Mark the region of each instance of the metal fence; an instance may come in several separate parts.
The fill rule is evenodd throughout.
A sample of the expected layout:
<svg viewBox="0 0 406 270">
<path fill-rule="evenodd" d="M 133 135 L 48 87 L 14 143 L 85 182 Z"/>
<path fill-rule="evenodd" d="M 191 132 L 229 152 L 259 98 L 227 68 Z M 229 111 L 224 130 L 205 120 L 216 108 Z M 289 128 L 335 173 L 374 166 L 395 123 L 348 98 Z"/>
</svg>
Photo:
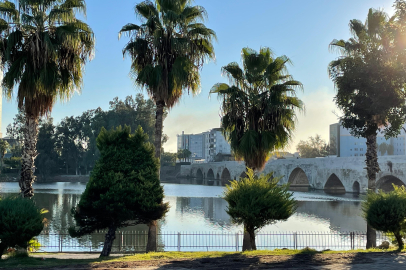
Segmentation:
<svg viewBox="0 0 406 270">
<path fill-rule="evenodd" d="M 344 250 L 361 249 L 365 248 L 366 242 L 366 232 L 331 232 L 260 232 L 256 234 L 256 241 L 257 249 L 265 249 L 269 250 L 286 248 L 289 249 L 302 249 L 307 247 L 318 250 Z M 157 237 L 158 251 L 242 251 L 243 234 L 240 232 L 236 233 L 220 232 L 160 232 Z M 72 238 L 66 233 L 44 232 L 37 237 L 40 247 L 37 251 L 42 252 L 100 252 L 104 242 L 105 232 L 96 233 L 78 238 Z M 118 231 L 113 244 L 112 252 L 120 253 L 141 252 L 145 251 L 148 232 L 130 231 Z M 384 241 L 388 241 L 389 237 L 387 235 L 377 232 L 377 243 Z"/>
</svg>

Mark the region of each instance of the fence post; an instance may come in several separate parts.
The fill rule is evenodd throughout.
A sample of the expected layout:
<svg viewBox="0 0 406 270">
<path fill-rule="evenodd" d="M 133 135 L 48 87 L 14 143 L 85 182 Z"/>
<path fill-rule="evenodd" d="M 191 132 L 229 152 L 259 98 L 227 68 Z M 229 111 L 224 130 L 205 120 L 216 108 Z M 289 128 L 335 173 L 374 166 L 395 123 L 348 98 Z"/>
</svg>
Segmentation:
<svg viewBox="0 0 406 270">
<path fill-rule="evenodd" d="M 237 232 L 235 236 L 236 248 L 237 253 L 239 250 L 239 233 Z"/>
<path fill-rule="evenodd" d="M 177 247 L 179 253 L 181 249 L 181 234 L 182 233 L 178 232 L 178 244 Z"/>
<path fill-rule="evenodd" d="M 297 232 L 295 232 L 293 233 L 294 243 L 294 249 L 296 250 L 298 245 L 297 244 Z"/>
<path fill-rule="evenodd" d="M 351 245 L 351 250 L 354 250 L 355 248 L 355 237 L 354 232 L 352 232 L 350 233 Z"/>
<path fill-rule="evenodd" d="M 63 238 L 62 240 L 63 235 L 61 234 L 60 233 L 59 242 L 59 247 L 60 245 L 59 250 L 61 253 L 63 250 L 62 246 L 63 244 Z"/>
</svg>

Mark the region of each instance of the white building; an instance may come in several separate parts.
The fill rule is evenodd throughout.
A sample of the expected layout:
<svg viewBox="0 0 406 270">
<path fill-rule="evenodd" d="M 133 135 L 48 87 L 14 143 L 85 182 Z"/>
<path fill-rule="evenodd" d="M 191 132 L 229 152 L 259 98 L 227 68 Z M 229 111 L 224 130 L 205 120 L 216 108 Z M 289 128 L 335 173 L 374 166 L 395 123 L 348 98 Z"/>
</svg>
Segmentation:
<svg viewBox="0 0 406 270">
<path fill-rule="evenodd" d="M 361 156 L 365 156 L 366 150 L 366 139 L 361 137 L 358 138 L 351 135 L 350 130 L 343 127 L 338 123 L 330 125 L 330 146 L 334 146 L 336 148 L 337 156 L 342 157 Z M 384 134 L 378 132 L 377 137 L 377 143 L 378 147 L 377 151 L 379 156 L 396 155 L 406 155 L 406 135 L 404 129 L 401 129 L 401 133 L 397 137 L 393 138 L 385 139 Z M 380 150 L 380 145 L 384 143 L 393 150 L 388 150 L 383 153 Z M 406 128 L 406 124 L 402 127 Z"/>
<path fill-rule="evenodd" d="M 198 134 L 184 134 L 183 131 L 181 135 L 177 135 L 177 150 L 184 149 L 188 149 L 192 154 L 192 162 L 199 161 L 209 162 L 214 161 L 215 156 L 220 153 L 227 155 L 231 154 L 231 147 L 222 134 L 220 128 L 214 128 L 212 130 Z"/>
</svg>

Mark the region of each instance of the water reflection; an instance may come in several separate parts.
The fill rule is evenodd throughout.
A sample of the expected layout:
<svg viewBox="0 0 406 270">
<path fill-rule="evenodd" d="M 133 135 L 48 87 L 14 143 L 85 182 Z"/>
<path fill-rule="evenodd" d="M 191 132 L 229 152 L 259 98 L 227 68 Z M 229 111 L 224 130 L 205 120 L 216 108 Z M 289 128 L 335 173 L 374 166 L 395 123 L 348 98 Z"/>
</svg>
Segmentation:
<svg viewBox="0 0 406 270">
<path fill-rule="evenodd" d="M 232 232 L 242 231 L 242 227 L 234 225 L 226 212 L 227 204 L 221 197 L 224 188 L 216 186 L 182 185 L 172 184 L 164 184 L 165 200 L 169 202 L 171 207 L 165 219 L 159 223 L 160 230 L 173 232 L 184 231 L 206 231 L 219 232 L 223 231 Z M 361 215 L 362 214 L 359 197 L 351 194 L 333 196 L 320 192 L 295 192 L 294 196 L 299 202 L 297 213 L 286 221 L 267 226 L 263 231 L 356 231 L 365 231 L 366 224 Z M 34 185 L 35 193 L 34 199 L 39 207 L 50 210 L 46 217 L 49 221 L 47 230 L 51 232 L 67 232 L 68 228 L 75 223 L 70 213 L 72 207 L 78 203 L 81 195 L 85 188 L 85 183 L 47 183 Z M 18 187 L 18 183 L 0 183 L 0 194 L 5 195 L 16 194 Z M 133 227 L 124 228 L 123 231 L 145 231 L 148 227 L 141 225 Z"/>
</svg>

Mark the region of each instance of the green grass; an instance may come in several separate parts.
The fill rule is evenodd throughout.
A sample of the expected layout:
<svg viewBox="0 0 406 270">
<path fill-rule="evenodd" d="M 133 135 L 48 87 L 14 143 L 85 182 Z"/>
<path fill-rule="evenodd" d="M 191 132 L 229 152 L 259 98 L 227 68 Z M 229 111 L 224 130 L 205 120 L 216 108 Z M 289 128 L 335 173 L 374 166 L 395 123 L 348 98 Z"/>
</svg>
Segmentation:
<svg viewBox="0 0 406 270">
<path fill-rule="evenodd" d="M 188 259 L 213 258 L 234 255 L 245 257 L 252 257 L 264 255 L 271 256 L 306 254 L 333 254 L 354 253 L 395 252 L 395 249 L 390 249 L 385 251 L 378 249 L 343 251 L 327 251 L 319 252 L 313 249 L 293 250 L 283 249 L 285 250 L 280 250 L 268 251 L 264 250 L 247 252 L 242 253 L 238 252 L 162 252 L 142 254 L 138 254 L 129 256 L 117 257 L 113 257 L 105 259 L 68 259 L 48 258 L 44 260 L 32 257 L 18 258 L 11 257 L 6 259 L 0 260 L 0 269 L 8 269 L 37 267 L 51 267 L 58 266 L 81 265 L 88 265 L 97 264 L 103 262 L 121 262 L 132 261 L 155 260 L 165 260 Z M 59 254 L 55 254 L 57 258 Z"/>
</svg>

